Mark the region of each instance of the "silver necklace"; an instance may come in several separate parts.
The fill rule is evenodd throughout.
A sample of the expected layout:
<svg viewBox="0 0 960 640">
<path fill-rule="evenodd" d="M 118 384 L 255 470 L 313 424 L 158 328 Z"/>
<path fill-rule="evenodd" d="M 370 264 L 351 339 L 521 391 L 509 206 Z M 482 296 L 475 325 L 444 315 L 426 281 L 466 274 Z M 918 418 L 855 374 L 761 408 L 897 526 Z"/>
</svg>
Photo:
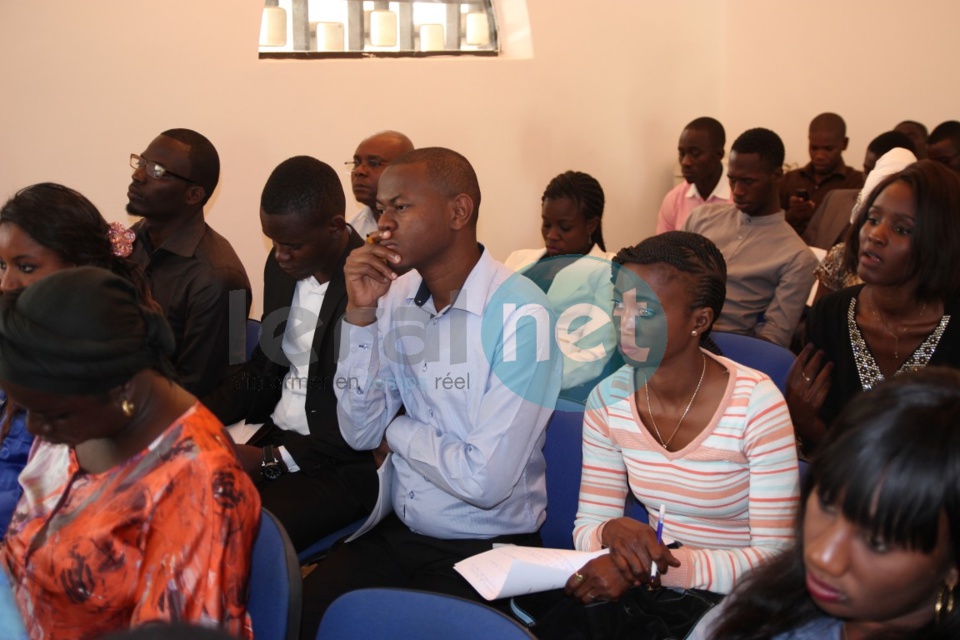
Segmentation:
<svg viewBox="0 0 960 640">
<path fill-rule="evenodd" d="M 696 387 L 682 415 L 670 437 L 665 441 L 662 437 L 652 411 L 648 380 L 644 374 L 644 386 L 646 401 L 648 408 L 648 412 L 657 437 L 664 449 L 668 449 L 670 443 L 678 432 L 681 425 L 691 408 L 704 380 L 706 367 L 706 360 L 705 356 L 701 351 L 701 355 L 703 364 L 700 378 Z"/>
</svg>

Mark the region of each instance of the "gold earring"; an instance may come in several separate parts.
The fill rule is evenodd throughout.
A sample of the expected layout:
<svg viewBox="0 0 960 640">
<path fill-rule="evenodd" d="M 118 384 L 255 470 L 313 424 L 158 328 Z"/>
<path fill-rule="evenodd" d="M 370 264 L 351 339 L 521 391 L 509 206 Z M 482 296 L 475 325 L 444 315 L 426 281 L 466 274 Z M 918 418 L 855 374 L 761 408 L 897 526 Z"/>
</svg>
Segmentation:
<svg viewBox="0 0 960 640">
<path fill-rule="evenodd" d="M 692 330 L 691 332 L 691 336 L 696 337 L 700 334 L 699 333 L 697 330 Z"/>
<path fill-rule="evenodd" d="M 941 621 L 942 617 L 950 615 L 954 607 L 954 588 L 944 584 L 939 591 L 937 601 L 935 607 L 935 620 L 938 625 Z M 944 603 L 945 594 L 946 592 L 946 603 Z"/>
<path fill-rule="evenodd" d="M 121 410 L 126 417 L 128 418 L 132 417 L 134 413 L 135 407 L 134 403 L 126 399 L 121 402 Z"/>
</svg>

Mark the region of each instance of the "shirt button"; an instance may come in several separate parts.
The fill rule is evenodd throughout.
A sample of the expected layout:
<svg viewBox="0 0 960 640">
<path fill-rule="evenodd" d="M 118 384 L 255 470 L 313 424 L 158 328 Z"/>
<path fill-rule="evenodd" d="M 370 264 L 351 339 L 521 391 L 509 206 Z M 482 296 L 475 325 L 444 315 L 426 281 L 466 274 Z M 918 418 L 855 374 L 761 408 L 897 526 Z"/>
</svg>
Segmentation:
<svg viewBox="0 0 960 640">
<path fill-rule="evenodd" d="M 429 408 L 428 413 L 430 417 L 434 417 L 434 413 L 432 409 L 430 409 Z"/>
<path fill-rule="evenodd" d="M 408 493 L 408 497 L 411 499 L 413 499 L 415 495 L 416 494 L 412 491 L 411 491 Z"/>
<path fill-rule="evenodd" d="M 424 362 L 422 366 L 422 371 L 427 371 L 428 366 L 426 362 Z"/>
</svg>

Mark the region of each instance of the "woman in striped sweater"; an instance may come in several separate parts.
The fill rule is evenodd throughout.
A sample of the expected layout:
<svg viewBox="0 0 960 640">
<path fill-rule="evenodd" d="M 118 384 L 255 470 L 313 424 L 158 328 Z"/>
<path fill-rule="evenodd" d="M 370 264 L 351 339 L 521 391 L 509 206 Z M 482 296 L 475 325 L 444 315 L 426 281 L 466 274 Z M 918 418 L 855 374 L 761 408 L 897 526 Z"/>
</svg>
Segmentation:
<svg viewBox="0 0 960 640">
<path fill-rule="evenodd" d="M 583 471 L 578 514 L 574 534 L 577 549 L 590 551 L 608 548 L 610 552 L 591 561 L 569 579 L 566 593 L 585 602 L 619 599 L 628 589 L 648 583 L 655 562 L 663 586 L 728 593 L 741 576 L 791 544 L 799 492 L 794 430 L 783 397 L 768 376 L 710 352 L 703 346 L 725 298 L 726 266 L 722 255 L 710 240 L 693 233 L 671 232 L 650 238 L 617 254 L 614 262 L 644 281 L 654 295 L 646 297 L 626 292 L 614 311 L 620 319 L 620 349 L 629 363 L 598 385 L 588 398 L 583 427 Z M 667 340 L 655 374 L 643 360 L 644 352 L 635 346 L 656 338 L 658 321 Z M 629 490 L 647 507 L 652 527 L 624 516 L 624 502 Z M 665 506 L 664 542 L 658 542 L 655 529 L 660 506 Z M 670 539 L 679 543 L 679 548 L 665 546 Z"/>
</svg>

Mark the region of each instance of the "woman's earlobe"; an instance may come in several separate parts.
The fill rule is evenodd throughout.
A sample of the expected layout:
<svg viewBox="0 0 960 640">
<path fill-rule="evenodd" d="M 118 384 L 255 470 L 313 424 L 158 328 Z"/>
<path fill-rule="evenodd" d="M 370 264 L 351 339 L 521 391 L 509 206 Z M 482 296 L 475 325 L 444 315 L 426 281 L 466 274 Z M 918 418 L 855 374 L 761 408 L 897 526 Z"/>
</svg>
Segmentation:
<svg viewBox="0 0 960 640">
<path fill-rule="evenodd" d="M 708 330 L 712 325 L 714 321 L 712 309 L 704 308 L 697 312 L 695 323 L 695 328 L 697 332 L 701 334 Z"/>
<path fill-rule="evenodd" d="M 601 218 L 599 217 L 587 218 L 587 223 L 590 237 L 593 238 L 600 226 Z"/>
</svg>

